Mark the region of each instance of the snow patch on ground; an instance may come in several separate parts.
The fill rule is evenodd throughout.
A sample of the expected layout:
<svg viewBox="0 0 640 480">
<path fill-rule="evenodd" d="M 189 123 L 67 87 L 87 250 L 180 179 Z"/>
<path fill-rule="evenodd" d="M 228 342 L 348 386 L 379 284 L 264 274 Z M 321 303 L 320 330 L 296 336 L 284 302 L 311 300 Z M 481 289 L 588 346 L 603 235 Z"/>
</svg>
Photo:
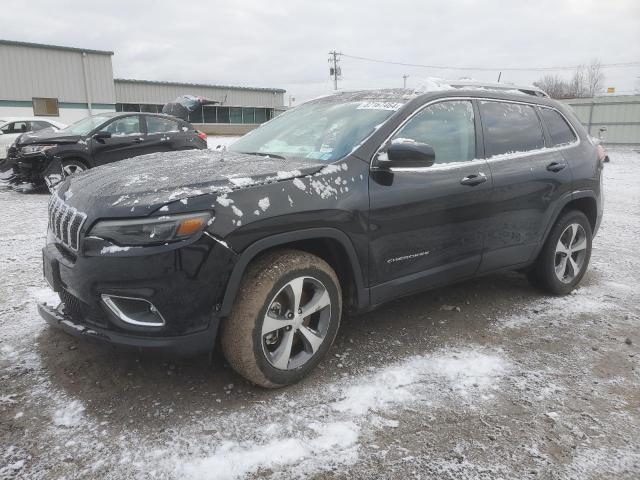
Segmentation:
<svg viewBox="0 0 640 480">
<path fill-rule="evenodd" d="M 243 444 L 236 442 L 226 442 L 218 448 L 209 456 L 178 464 L 176 471 L 178 478 L 200 479 L 204 480 L 212 478 L 212 472 L 216 472 L 215 478 L 219 480 L 228 480 L 242 478 L 261 469 L 281 470 L 284 466 L 297 467 L 299 473 L 320 460 L 323 455 L 340 456 L 342 464 L 356 463 L 357 450 L 354 446 L 358 438 L 358 427 L 349 422 L 335 422 L 326 424 L 320 423 L 311 423 L 308 428 L 309 433 L 301 435 L 277 439 L 262 445 Z"/>
<path fill-rule="evenodd" d="M 79 401 L 73 400 L 63 407 L 55 411 L 52 417 L 53 423 L 58 426 L 69 427 L 74 427 L 79 425 L 82 421 L 85 408 Z"/>
<path fill-rule="evenodd" d="M 57 293 L 53 291 L 50 287 L 45 287 L 43 288 L 29 288 L 28 293 L 39 303 L 46 303 L 47 305 L 54 306 L 58 305 L 60 303 L 60 299 Z"/>
<path fill-rule="evenodd" d="M 280 401 L 267 405 L 257 405 L 249 410 L 205 420 L 204 424 L 211 423 L 225 438 L 191 443 L 186 450 L 195 452 L 189 455 L 172 456 L 165 467 L 180 478 L 207 479 L 214 471 L 218 479 L 235 479 L 271 470 L 276 471 L 283 478 L 307 478 L 323 471 L 353 464 L 358 460 L 363 437 L 373 435 L 378 431 L 399 426 L 399 421 L 389 417 L 402 409 L 414 404 L 423 409 L 460 401 L 468 407 L 477 407 L 492 396 L 492 392 L 500 389 L 500 382 L 512 366 L 500 353 L 470 348 L 460 350 L 445 349 L 430 355 L 415 356 L 361 377 L 346 379 L 326 386 L 321 392 L 308 390 L 296 396 L 296 402 L 288 402 L 289 407 L 283 410 L 282 405 L 287 403 L 285 392 Z M 270 418 L 277 418 L 278 422 L 257 428 Z M 195 439 L 195 435 L 184 432 L 180 437 Z M 166 451 L 176 451 L 170 447 Z"/>
</svg>

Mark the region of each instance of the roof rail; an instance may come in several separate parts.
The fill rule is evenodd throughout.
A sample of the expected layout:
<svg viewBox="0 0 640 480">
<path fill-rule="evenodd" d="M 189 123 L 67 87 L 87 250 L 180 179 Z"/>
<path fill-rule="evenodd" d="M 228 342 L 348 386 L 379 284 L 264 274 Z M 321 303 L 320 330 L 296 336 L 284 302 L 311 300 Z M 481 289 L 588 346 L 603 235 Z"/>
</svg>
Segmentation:
<svg viewBox="0 0 640 480">
<path fill-rule="evenodd" d="M 534 86 L 521 86 L 510 84 L 485 82 L 473 81 L 465 81 L 449 81 L 446 83 L 455 88 L 463 88 L 467 87 L 476 88 L 481 88 L 493 90 L 499 90 L 503 91 L 516 90 L 529 95 L 548 98 L 549 96 L 546 92 L 539 88 Z"/>
</svg>

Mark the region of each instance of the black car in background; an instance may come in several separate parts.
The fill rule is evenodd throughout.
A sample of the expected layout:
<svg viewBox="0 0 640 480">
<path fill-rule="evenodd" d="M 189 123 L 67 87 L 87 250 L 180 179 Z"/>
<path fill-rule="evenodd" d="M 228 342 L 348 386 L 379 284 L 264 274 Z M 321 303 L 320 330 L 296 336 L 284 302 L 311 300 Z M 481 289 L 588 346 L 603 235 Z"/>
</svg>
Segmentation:
<svg viewBox="0 0 640 480">
<path fill-rule="evenodd" d="M 6 167 L 13 167 L 13 183 L 28 183 L 40 185 L 55 164 L 67 176 L 98 166 L 141 155 L 166 151 L 194 149 L 206 149 L 206 134 L 197 131 L 190 123 L 174 117 L 161 114 L 110 112 L 91 116 L 77 122 L 64 129 L 57 131 L 50 130 L 25 134 L 19 137 L 8 152 Z"/>
</svg>

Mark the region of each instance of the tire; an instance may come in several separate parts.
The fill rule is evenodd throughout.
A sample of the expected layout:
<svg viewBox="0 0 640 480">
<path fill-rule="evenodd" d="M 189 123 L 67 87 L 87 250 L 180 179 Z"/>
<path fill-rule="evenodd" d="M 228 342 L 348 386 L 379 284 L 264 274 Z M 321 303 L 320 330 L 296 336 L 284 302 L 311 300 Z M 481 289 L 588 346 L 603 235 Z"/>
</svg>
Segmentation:
<svg viewBox="0 0 640 480">
<path fill-rule="evenodd" d="M 579 284 L 587 270 L 591 254 L 592 244 L 592 233 L 591 226 L 586 216 L 581 211 L 573 210 L 562 214 L 553 227 L 533 267 L 529 273 L 529 279 L 533 285 L 549 293 L 556 295 L 565 295 L 569 293 Z"/>
<path fill-rule="evenodd" d="M 63 171 L 66 176 L 71 176 L 84 171 L 87 170 L 87 166 L 83 162 L 78 160 L 70 159 L 71 160 L 66 160 L 62 162 L 62 167 Z"/>
<path fill-rule="evenodd" d="M 295 250 L 282 250 L 267 253 L 250 264 L 241 282 L 230 316 L 223 321 L 220 334 L 222 350 L 227 361 L 234 370 L 254 384 L 268 388 L 277 388 L 292 384 L 300 380 L 316 367 L 332 345 L 339 327 L 342 308 L 342 291 L 337 275 L 325 261 L 311 254 Z M 294 313 L 297 298 L 300 309 L 298 314 Z"/>
</svg>

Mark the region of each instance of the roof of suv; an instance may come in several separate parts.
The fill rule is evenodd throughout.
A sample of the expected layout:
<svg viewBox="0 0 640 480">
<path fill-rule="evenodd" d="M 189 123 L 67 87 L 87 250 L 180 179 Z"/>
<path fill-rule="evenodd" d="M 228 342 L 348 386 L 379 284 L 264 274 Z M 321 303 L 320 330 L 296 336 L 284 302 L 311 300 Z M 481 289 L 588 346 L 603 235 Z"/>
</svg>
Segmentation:
<svg viewBox="0 0 640 480">
<path fill-rule="evenodd" d="M 544 105 L 551 105 L 551 98 L 542 90 L 533 86 L 519 86 L 507 84 L 501 84 L 466 81 L 454 81 L 447 83 L 443 81 L 428 78 L 424 86 L 413 89 L 404 88 L 350 91 L 341 91 L 318 99 L 334 96 L 342 101 L 348 100 L 353 101 L 367 101 L 407 103 L 411 100 L 422 96 L 440 94 L 469 95 L 473 96 L 499 98 L 514 101 L 520 100 L 529 103 L 536 103 Z"/>
</svg>

